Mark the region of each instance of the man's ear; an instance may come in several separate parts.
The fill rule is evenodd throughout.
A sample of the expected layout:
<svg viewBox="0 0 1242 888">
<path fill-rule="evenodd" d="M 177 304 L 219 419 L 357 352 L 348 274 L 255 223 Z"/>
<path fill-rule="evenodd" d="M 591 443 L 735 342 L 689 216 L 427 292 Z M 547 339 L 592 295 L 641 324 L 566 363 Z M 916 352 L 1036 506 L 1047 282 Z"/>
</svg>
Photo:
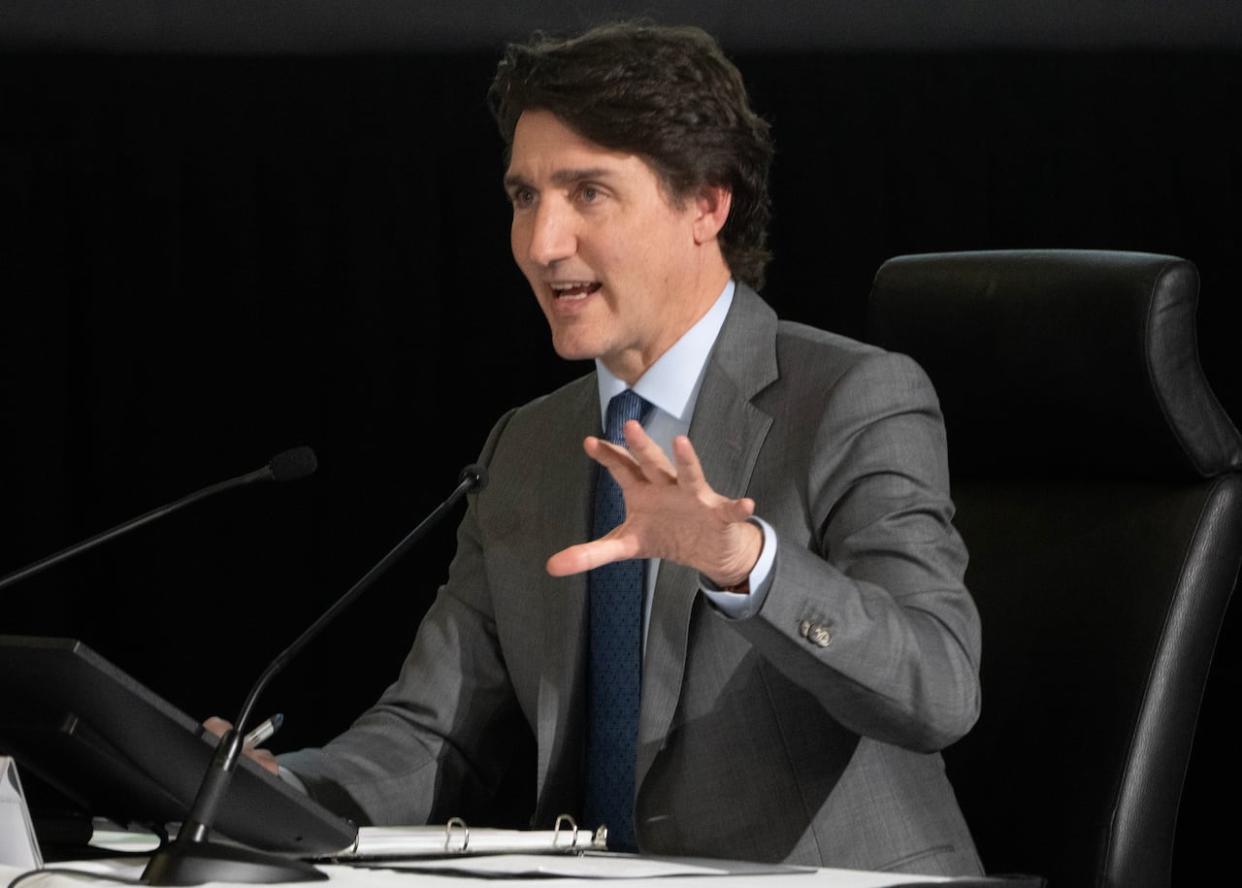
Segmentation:
<svg viewBox="0 0 1242 888">
<path fill-rule="evenodd" d="M 693 225 L 693 232 L 696 244 L 703 244 L 715 239 L 727 220 L 731 204 L 731 190 L 721 186 L 704 186 L 694 198 L 695 215 Z"/>
</svg>

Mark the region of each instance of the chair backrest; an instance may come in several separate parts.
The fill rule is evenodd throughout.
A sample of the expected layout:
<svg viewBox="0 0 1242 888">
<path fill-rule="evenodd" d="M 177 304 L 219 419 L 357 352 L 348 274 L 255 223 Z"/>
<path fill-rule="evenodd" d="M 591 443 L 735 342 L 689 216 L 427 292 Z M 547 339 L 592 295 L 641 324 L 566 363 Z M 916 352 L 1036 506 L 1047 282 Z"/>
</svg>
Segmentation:
<svg viewBox="0 0 1242 888">
<path fill-rule="evenodd" d="M 1054 886 L 1167 887 L 1179 799 L 1212 651 L 1242 557 L 1242 439 L 1212 394 L 1199 365 L 1195 332 L 1198 274 L 1192 263 L 1170 256 L 1090 251 L 1007 251 L 904 256 L 887 261 L 876 274 L 869 307 L 869 340 L 919 360 L 937 386 L 947 426 L 957 521 L 972 556 L 967 578 L 983 618 L 983 711 L 975 730 L 945 754 L 956 791 L 989 872 L 1038 872 Z"/>
</svg>

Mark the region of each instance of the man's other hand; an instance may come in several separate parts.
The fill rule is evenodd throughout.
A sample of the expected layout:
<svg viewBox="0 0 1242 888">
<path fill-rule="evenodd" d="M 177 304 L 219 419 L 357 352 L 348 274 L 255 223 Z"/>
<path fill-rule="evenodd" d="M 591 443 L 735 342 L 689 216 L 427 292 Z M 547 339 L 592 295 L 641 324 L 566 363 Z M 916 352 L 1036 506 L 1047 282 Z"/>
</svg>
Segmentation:
<svg viewBox="0 0 1242 888">
<path fill-rule="evenodd" d="M 722 589 L 736 588 L 745 583 L 763 548 L 763 531 L 748 520 L 756 506 L 751 498 L 729 499 L 715 492 L 708 484 L 694 448 L 686 436 L 677 436 L 673 442 L 674 466 L 637 421 L 626 422 L 623 432 L 629 450 L 595 437 L 584 439 L 586 453 L 610 472 L 622 491 L 626 508 L 626 521 L 598 540 L 568 547 L 548 558 L 546 568 L 553 577 L 583 572 L 613 561 L 654 558 L 670 560 L 694 568 Z"/>
<path fill-rule="evenodd" d="M 269 750 L 246 745 L 243 748 L 243 754 L 274 775 L 279 775 L 279 767 L 275 756 Z M 202 723 L 205 729 L 216 736 L 222 738 L 226 732 L 232 728 L 232 724 L 226 720 L 214 716 L 207 719 Z"/>
</svg>

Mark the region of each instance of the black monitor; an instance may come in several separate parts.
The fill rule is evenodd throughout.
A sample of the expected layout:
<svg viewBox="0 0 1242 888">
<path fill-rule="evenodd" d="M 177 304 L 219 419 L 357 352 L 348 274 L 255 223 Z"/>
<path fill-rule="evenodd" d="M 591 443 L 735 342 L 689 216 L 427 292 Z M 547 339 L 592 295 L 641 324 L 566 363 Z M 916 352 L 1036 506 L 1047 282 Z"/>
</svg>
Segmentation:
<svg viewBox="0 0 1242 888">
<path fill-rule="evenodd" d="M 0 753 L 14 757 L 22 768 L 44 781 L 87 813 L 123 824 L 161 825 L 185 819 L 212 754 L 217 739 L 196 722 L 80 642 L 70 639 L 0 635 Z M 302 855 L 330 854 L 353 846 L 357 831 L 354 826 L 245 758 L 234 775 L 214 827 L 222 835 L 255 848 Z"/>
</svg>

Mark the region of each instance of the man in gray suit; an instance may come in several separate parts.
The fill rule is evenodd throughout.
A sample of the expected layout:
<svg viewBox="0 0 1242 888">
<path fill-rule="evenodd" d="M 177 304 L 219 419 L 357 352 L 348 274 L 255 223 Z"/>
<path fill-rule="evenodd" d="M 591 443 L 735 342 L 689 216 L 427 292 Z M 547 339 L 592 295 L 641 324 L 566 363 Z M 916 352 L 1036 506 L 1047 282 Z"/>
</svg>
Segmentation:
<svg viewBox="0 0 1242 888">
<path fill-rule="evenodd" d="M 589 826 L 607 825 L 612 845 L 646 851 L 946 874 L 977 874 L 981 869 L 937 751 L 968 731 L 978 715 L 979 621 L 962 579 L 967 553 L 952 525 L 943 427 L 933 387 L 913 361 L 828 333 L 780 321 L 754 291 L 763 276 L 770 146 L 766 124 L 749 109 L 740 76 L 708 35 L 696 30 L 618 24 L 568 40 L 509 47 L 489 95 L 509 153 L 505 184 L 513 205 L 512 248 L 564 358 L 596 360 L 596 372 L 505 415 L 481 453 L 492 481 L 471 503 L 459 528 L 457 554 L 396 683 L 342 737 L 279 759 L 313 796 L 362 822 L 432 822 L 488 804 L 510 761 L 516 731 L 535 738 L 536 827 L 568 812 Z"/>
</svg>

